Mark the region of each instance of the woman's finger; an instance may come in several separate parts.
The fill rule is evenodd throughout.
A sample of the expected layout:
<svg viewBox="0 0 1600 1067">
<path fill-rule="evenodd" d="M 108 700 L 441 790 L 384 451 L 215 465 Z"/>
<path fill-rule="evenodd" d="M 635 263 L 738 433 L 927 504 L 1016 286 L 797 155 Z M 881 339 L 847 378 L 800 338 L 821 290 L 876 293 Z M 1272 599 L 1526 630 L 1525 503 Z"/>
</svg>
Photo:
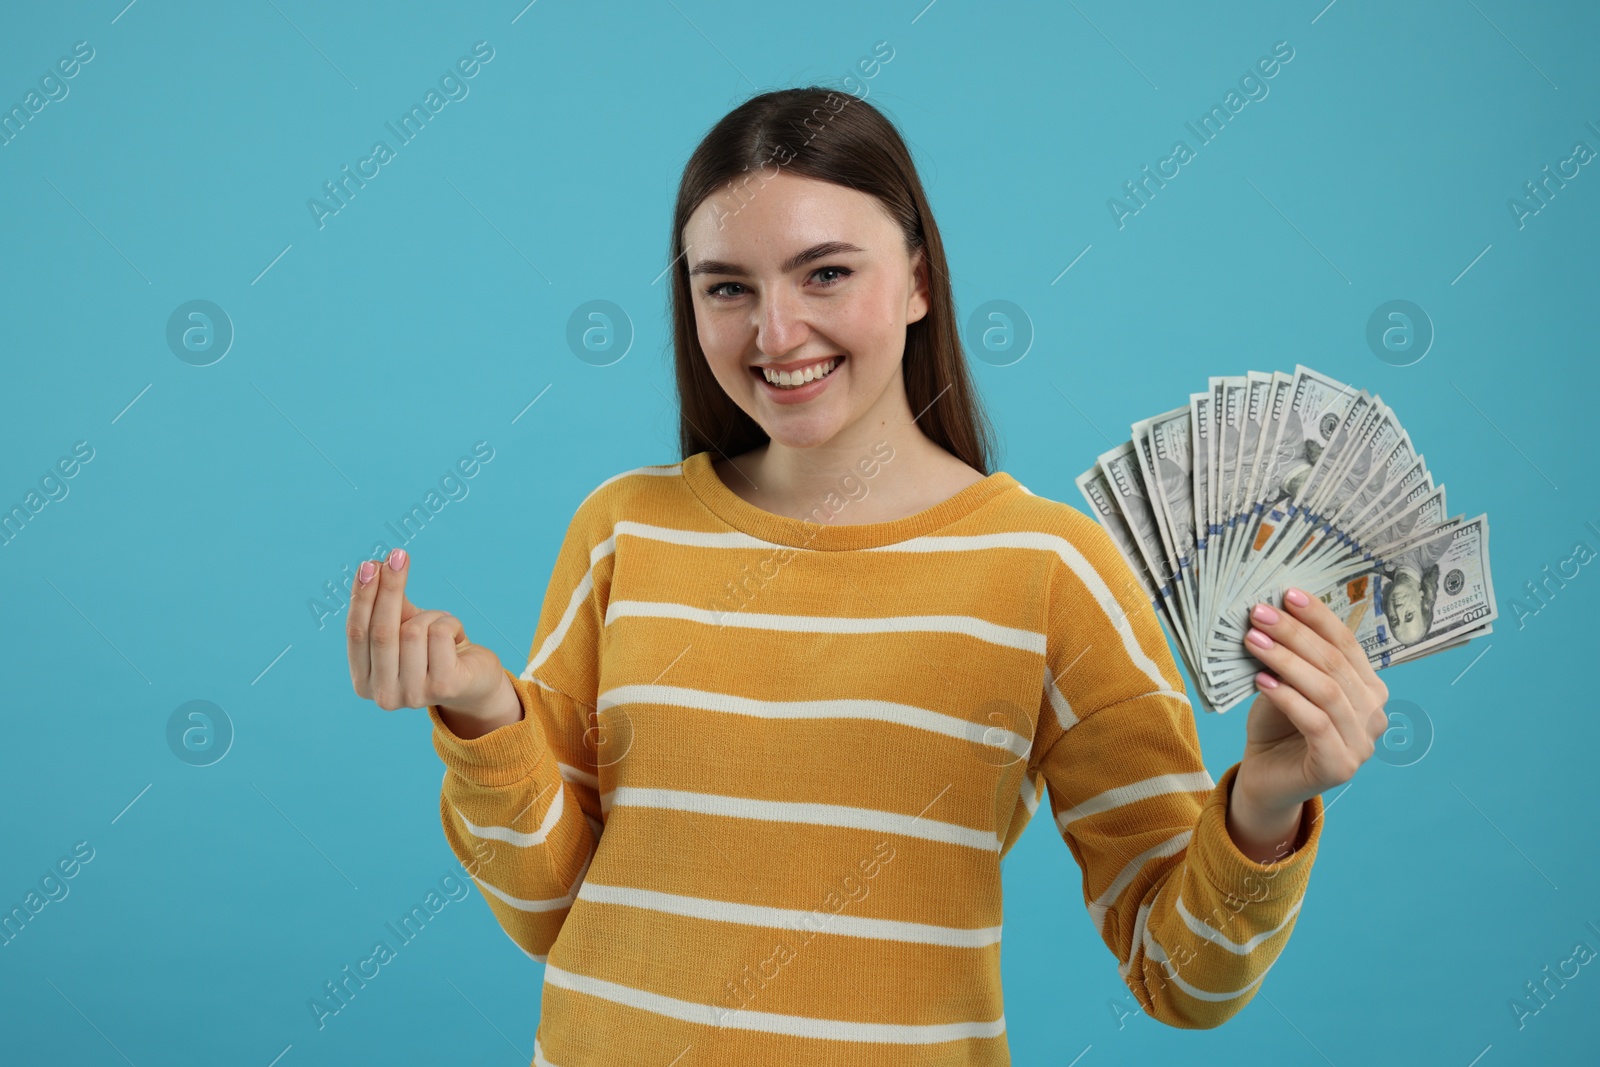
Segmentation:
<svg viewBox="0 0 1600 1067">
<path fill-rule="evenodd" d="M 1288 611 L 1259 603 L 1251 612 L 1253 625 L 1267 633 L 1280 643 L 1288 646 L 1317 668 L 1327 674 L 1340 684 L 1352 705 L 1361 703 L 1367 695 L 1367 687 L 1337 644 L 1323 636 L 1317 629 Z M 1318 601 L 1325 614 L 1331 616 L 1333 612 Z M 1308 607 L 1301 610 L 1308 612 L 1314 610 Z"/>
<path fill-rule="evenodd" d="M 458 618 L 448 613 L 439 613 L 439 617 L 431 622 L 427 631 L 428 659 L 427 679 L 432 702 L 445 702 L 460 695 L 458 689 L 463 681 L 463 669 L 459 661 L 459 652 L 469 645 L 464 632 L 464 626 Z"/>
<path fill-rule="evenodd" d="M 430 662 L 432 652 L 429 626 L 447 614 L 441 610 L 419 610 L 400 623 L 398 694 L 401 707 L 422 708 L 433 702 L 430 675 L 435 672 Z"/>
<path fill-rule="evenodd" d="M 1341 653 L 1353 674 L 1361 680 L 1365 692 L 1354 701 L 1358 722 L 1375 749 L 1377 743 L 1389 726 L 1385 705 L 1388 699 L 1388 688 L 1381 680 L 1354 632 L 1345 621 L 1322 601 L 1295 587 L 1285 593 L 1284 607 L 1320 634 Z M 1370 750 L 1362 748 L 1363 758 L 1370 756 Z M 1296 602 L 1301 599 L 1305 600 L 1304 605 Z"/>
<path fill-rule="evenodd" d="M 1350 665 L 1352 671 L 1370 693 L 1377 697 L 1380 705 L 1387 699 L 1387 688 L 1379 678 L 1369 658 L 1349 625 L 1321 600 L 1297 588 L 1286 589 L 1283 601 L 1284 609 L 1319 635 L 1341 654 Z"/>
<path fill-rule="evenodd" d="M 370 678 L 371 662 L 369 639 L 371 616 L 378 586 L 377 570 L 381 565 L 380 561 L 365 560 L 357 566 L 357 579 L 352 585 L 351 597 L 347 613 L 347 648 L 353 687 L 359 697 L 370 699 L 372 695 Z M 369 580 L 364 585 L 360 579 L 363 572 L 370 567 Z"/>
<path fill-rule="evenodd" d="M 1246 634 L 1244 647 L 1268 667 L 1271 674 L 1292 687 L 1321 711 L 1349 748 L 1360 752 L 1368 735 L 1367 727 L 1359 721 L 1344 684 L 1307 655 L 1325 660 L 1330 653 L 1310 650 L 1305 635 L 1295 633 L 1293 627 L 1300 624 L 1280 614 L 1276 623 L 1268 624 L 1261 621 L 1259 607 L 1252 615 L 1257 624 Z M 1294 639 L 1294 646 L 1267 633 L 1270 628 L 1280 636 Z"/>
<path fill-rule="evenodd" d="M 404 549 L 395 548 L 381 568 L 377 582 L 379 586 L 369 628 L 369 641 L 372 667 L 370 677 L 374 700 L 388 711 L 399 707 L 399 687 L 400 629 L 405 582 L 408 572 L 408 557 Z"/>
<path fill-rule="evenodd" d="M 1366 721 L 1374 694 L 1346 653 L 1336 633 L 1331 641 L 1308 623 L 1283 610 L 1273 609 L 1270 605 L 1258 604 L 1252 612 L 1252 619 L 1257 628 L 1293 650 L 1314 667 L 1332 678 L 1342 687 L 1351 718 L 1341 724 L 1354 743 L 1357 736 L 1371 737 L 1371 731 Z M 1339 631 L 1344 629 L 1327 606 L 1317 600 L 1315 604 Z M 1304 606 L 1303 611 L 1312 612 L 1314 608 Z M 1354 645 L 1353 636 L 1345 632 Z M 1315 697 L 1314 693 L 1307 691 L 1307 695 Z"/>
<path fill-rule="evenodd" d="M 1278 709 L 1305 738 L 1313 764 L 1330 783 L 1348 764 L 1347 746 L 1338 728 L 1325 711 L 1303 693 L 1280 677 L 1275 679 L 1276 685 L 1263 684 L 1262 675 L 1257 675 L 1257 689 L 1272 705 Z M 1349 779 L 1347 775 L 1338 781 Z"/>
</svg>

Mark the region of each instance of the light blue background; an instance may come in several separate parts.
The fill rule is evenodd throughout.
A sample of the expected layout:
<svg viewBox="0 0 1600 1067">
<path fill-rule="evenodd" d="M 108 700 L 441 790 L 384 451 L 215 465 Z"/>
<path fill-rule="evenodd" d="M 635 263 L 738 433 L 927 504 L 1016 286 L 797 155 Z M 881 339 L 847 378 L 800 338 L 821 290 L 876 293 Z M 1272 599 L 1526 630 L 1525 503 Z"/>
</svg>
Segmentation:
<svg viewBox="0 0 1600 1067">
<path fill-rule="evenodd" d="M 340 611 L 319 628 L 308 605 L 481 439 L 495 456 L 413 542 L 412 601 L 459 612 L 472 636 L 521 664 L 565 525 L 585 493 L 619 470 L 677 459 L 664 286 L 672 198 L 683 161 L 716 119 L 757 90 L 846 79 L 881 40 L 895 53 L 866 85 L 911 143 L 946 240 L 961 318 L 992 298 L 1024 308 L 1036 336 L 1024 360 L 974 369 L 1004 443 L 998 463 L 1036 493 L 1083 507 L 1072 480 L 1136 419 L 1176 406 L 1214 374 L 1310 366 L 1381 395 L 1402 417 L 1457 512 L 1489 514 L 1500 617 L 1491 636 L 1386 675 L 1393 696 L 1422 706 L 1437 732 L 1427 757 L 1407 768 L 1371 760 L 1334 802 L 1297 930 L 1254 1002 L 1219 1031 L 1177 1032 L 1138 1015 L 1083 907 L 1078 870 L 1045 813 L 1008 857 L 1004 970 L 1009 1038 L 1017 1064 L 1142 1064 L 1187 1054 L 1202 1062 L 1544 1064 L 1592 1058 L 1600 1028 L 1600 966 L 1588 966 L 1520 1030 L 1508 1002 L 1582 940 L 1600 950 L 1600 862 L 1594 825 L 1597 566 L 1591 563 L 1520 627 L 1510 601 L 1600 525 L 1593 449 L 1600 165 L 1590 164 L 1519 230 L 1506 202 L 1581 139 L 1600 150 L 1600 82 L 1594 5 L 1300 3 L 996 5 L 949 0 L 843 6 L 668 3 L 215 4 L 116 1 L 6 8 L 0 40 L 0 103 L 8 108 L 81 39 L 96 55 L 0 155 L 5 418 L 0 423 L 0 505 L 9 510 L 80 439 L 95 456 L 0 555 L 7 678 L 0 903 L 9 909 L 80 839 L 96 856 L 0 955 L 0 1059 L 83 1064 L 527 1063 L 543 971 L 512 947 L 477 894 L 451 905 L 320 1032 L 306 1003 L 454 867 L 438 821 L 439 764 L 422 711 L 383 712 L 351 691 Z M 305 204 L 480 39 L 496 51 L 469 87 L 320 231 Z M 1223 133 L 1120 230 L 1106 205 L 1281 40 L 1296 54 Z M 204 368 L 176 359 L 163 338 L 172 310 L 192 298 L 219 303 L 238 331 L 227 357 Z M 163 733 L 174 708 L 196 698 L 224 707 L 237 733 L 224 760 L 199 769 L 174 758 Z M 1397 297 L 1423 306 L 1438 334 L 1422 361 L 1396 368 L 1366 347 L 1368 314 Z M 568 315 L 593 298 L 625 308 L 636 335 L 625 359 L 594 367 L 567 348 Z M 1198 724 L 1214 776 L 1242 755 L 1246 705 Z"/>
</svg>

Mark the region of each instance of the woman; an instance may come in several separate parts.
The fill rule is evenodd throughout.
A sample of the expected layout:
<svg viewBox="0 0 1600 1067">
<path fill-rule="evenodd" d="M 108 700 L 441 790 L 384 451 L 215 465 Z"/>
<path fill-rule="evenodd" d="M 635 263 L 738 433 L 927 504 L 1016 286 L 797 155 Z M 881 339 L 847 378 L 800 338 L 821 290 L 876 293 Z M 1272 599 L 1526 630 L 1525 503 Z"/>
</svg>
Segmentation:
<svg viewBox="0 0 1600 1067">
<path fill-rule="evenodd" d="M 986 426 L 963 362 L 942 242 L 911 160 L 894 126 L 865 102 L 812 87 L 757 95 L 717 123 L 686 165 L 672 226 L 673 306 L 682 460 L 609 477 L 578 506 L 557 559 L 525 669 L 513 675 L 450 614 L 409 604 L 405 552 L 362 565 L 349 613 L 350 660 L 356 691 L 386 709 L 427 706 L 446 773 L 440 802 L 444 833 L 512 940 L 546 966 L 535 1064 L 1007 1064 L 1000 985 L 1001 861 L 1043 798 L 1083 873 L 1083 903 L 1144 1011 L 1173 1027 L 1216 1027 L 1243 1007 L 1289 936 L 1320 836 L 1321 792 L 1352 777 L 1385 726 L 1385 690 L 1348 632 L 1319 601 L 1261 607 L 1249 647 L 1264 664 L 1243 758 L 1214 783 L 1204 767 L 1184 686 L 1152 607 L 1101 526 L 990 468 Z"/>
</svg>

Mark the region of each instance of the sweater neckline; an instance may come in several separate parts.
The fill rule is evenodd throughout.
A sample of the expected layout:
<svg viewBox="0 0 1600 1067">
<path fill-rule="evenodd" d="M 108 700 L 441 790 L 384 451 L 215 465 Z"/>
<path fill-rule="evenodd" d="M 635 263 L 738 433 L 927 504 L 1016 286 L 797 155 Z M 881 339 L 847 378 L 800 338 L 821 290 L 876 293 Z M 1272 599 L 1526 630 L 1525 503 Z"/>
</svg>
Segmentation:
<svg viewBox="0 0 1600 1067">
<path fill-rule="evenodd" d="M 706 508 L 733 528 L 761 540 L 790 547 L 825 551 L 875 548 L 926 535 L 967 516 L 998 495 L 1020 484 L 1005 471 L 996 471 L 941 502 L 919 512 L 898 519 L 873 523 L 836 525 L 779 515 L 749 503 L 724 484 L 713 466 L 712 452 L 705 451 L 690 456 L 682 462 L 682 474 L 689 488 Z"/>
</svg>

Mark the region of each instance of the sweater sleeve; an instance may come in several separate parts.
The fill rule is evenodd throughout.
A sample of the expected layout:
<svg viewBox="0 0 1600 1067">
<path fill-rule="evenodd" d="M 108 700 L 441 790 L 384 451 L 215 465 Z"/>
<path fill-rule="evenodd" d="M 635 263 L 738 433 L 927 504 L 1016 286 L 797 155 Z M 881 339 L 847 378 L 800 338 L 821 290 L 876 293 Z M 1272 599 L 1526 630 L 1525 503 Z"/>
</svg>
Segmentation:
<svg viewBox="0 0 1600 1067">
<path fill-rule="evenodd" d="M 1121 977 L 1148 1016 L 1173 1027 L 1192 1029 L 1218 1027 L 1247 1005 L 1286 943 L 1300 908 L 1321 834 L 1322 797 L 1307 802 L 1297 840 L 1283 843 L 1275 859 L 1256 863 L 1239 850 L 1226 828 L 1226 807 L 1240 763 L 1234 763 L 1214 783 L 1202 761 L 1192 708 L 1155 612 L 1104 529 L 1083 518 L 1059 544 L 1060 562 L 1051 580 L 1044 689 L 1030 770 L 1046 779 L 1054 822 L 1082 872 L 1083 899 L 1095 928 L 1118 961 Z"/>
<path fill-rule="evenodd" d="M 455 736 L 441 718 L 437 704 L 429 707 L 433 745 L 446 767 L 439 811 L 446 841 L 478 885 L 501 928 L 533 959 L 544 962 L 572 904 L 597 846 L 603 824 L 597 791 L 595 707 L 600 646 L 613 557 L 610 531 L 597 529 L 587 500 L 571 522 L 551 574 L 526 667 L 517 675 L 506 669 L 523 708 L 523 719 L 471 740 Z"/>
</svg>

